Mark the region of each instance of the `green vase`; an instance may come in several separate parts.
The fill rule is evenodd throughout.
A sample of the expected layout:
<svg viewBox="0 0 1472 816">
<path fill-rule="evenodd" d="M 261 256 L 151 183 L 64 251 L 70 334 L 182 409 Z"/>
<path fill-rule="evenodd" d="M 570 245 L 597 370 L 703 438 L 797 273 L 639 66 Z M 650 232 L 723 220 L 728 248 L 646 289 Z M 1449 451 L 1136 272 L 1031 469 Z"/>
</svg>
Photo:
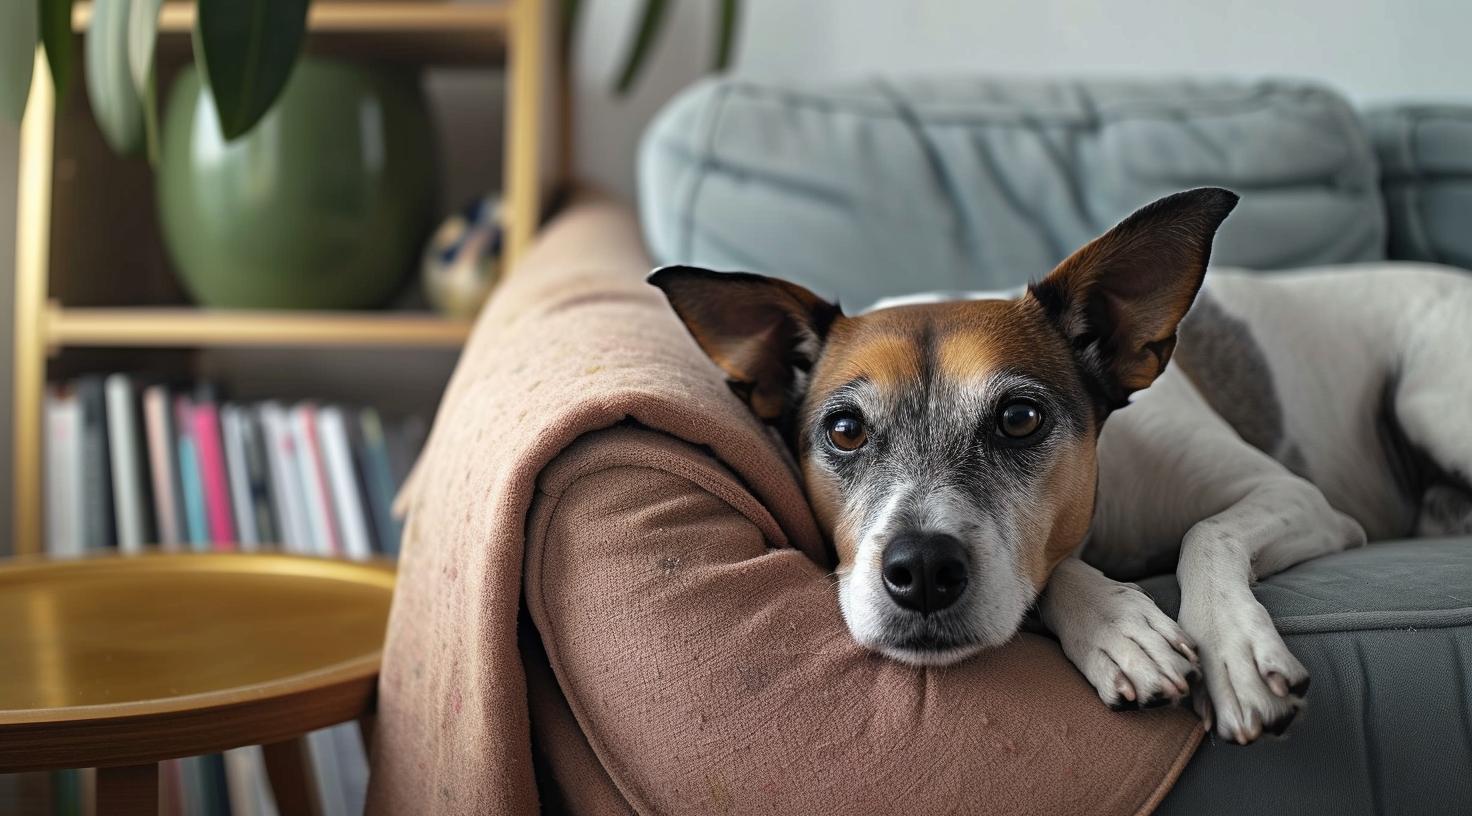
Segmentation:
<svg viewBox="0 0 1472 816">
<path fill-rule="evenodd" d="M 184 285 L 200 305 L 219 308 L 305 309 L 351 309 L 381 306 L 397 292 L 414 269 L 433 216 L 437 166 L 434 133 L 416 73 L 303 58 L 275 106 L 251 132 L 230 143 L 222 137 L 212 99 L 193 66 L 184 70 L 175 82 L 163 124 L 157 198 L 166 245 Z"/>
</svg>

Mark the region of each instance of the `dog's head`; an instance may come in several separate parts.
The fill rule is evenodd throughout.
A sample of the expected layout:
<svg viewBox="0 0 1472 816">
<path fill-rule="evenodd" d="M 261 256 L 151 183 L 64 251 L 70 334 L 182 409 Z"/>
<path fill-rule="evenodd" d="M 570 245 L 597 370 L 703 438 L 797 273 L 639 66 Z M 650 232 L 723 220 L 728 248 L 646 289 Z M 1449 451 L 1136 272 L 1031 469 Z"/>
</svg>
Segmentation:
<svg viewBox="0 0 1472 816">
<path fill-rule="evenodd" d="M 757 416 L 780 427 L 801 463 L 811 504 L 837 551 L 840 605 L 851 632 L 860 643 L 910 663 L 946 663 L 1010 639 L 1055 566 L 1082 543 L 1091 524 L 1096 488 L 1096 438 L 1106 417 L 1160 375 L 1172 355 L 1178 326 L 1202 284 L 1213 236 L 1238 199 L 1226 190 L 1207 188 L 1176 194 L 1146 206 L 1075 253 L 1018 299 L 945 302 L 880 309 L 852 317 L 795 284 L 756 275 L 667 266 L 652 275 L 692 334 Z"/>
</svg>

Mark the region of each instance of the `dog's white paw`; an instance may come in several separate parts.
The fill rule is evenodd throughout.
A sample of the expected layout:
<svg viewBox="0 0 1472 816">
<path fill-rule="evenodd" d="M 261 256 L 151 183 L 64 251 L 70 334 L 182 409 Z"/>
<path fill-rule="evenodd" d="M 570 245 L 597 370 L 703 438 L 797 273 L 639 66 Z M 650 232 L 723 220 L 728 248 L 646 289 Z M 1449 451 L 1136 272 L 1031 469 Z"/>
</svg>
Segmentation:
<svg viewBox="0 0 1472 816">
<path fill-rule="evenodd" d="M 1188 696 L 1199 675 L 1196 646 L 1185 631 L 1136 586 L 1117 583 L 1109 589 L 1107 597 L 1093 607 L 1090 619 L 1076 622 L 1059 636 L 1065 652 L 1094 687 L 1103 701 L 1116 710 L 1147 708 L 1179 703 Z"/>
<path fill-rule="evenodd" d="M 1202 720 L 1222 738 L 1245 746 L 1265 734 L 1281 735 L 1304 706 L 1303 697 L 1309 685 L 1309 673 L 1287 648 L 1265 610 L 1256 602 L 1236 604 L 1236 609 L 1197 613 L 1193 610 L 1182 610 L 1182 626 L 1196 637 L 1206 693 L 1195 695 L 1195 707 Z"/>
</svg>

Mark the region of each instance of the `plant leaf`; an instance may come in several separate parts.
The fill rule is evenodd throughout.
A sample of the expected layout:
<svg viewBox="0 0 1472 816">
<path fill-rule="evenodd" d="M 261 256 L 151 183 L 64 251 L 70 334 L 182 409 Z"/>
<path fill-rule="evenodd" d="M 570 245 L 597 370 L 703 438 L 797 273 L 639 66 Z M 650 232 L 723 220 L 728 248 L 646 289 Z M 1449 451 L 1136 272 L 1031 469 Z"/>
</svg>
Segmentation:
<svg viewBox="0 0 1472 816">
<path fill-rule="evenodd" d="M 249 131 L 270 108 L 288 80 L 301 48 L 306 28 L 308 0 L 199 0 L 194 38 L 195 54 L 216 104 L 222 131 L 226 139 L 234 139 Z"/>
<path fill-rule="evenodd" d="M 38 5 L 30 0 L 0 2 L 0 113 L 18 122 L 23 117 L 29 95 L 39 31 L 38 22 Z"/>
<path fill-rule="evenodd" d="M 669 7 L 667 0 L 645 0 L 644 8 L 636 38 L 630 50 L 615 87 L 617 95 L 626 96 L 641 73 L 668 15 Z"/>
<path fill-rule="evenodd" d="M 740 0 L 720 0 L 717 18 L 716 46 L 712 63 L 712 71 L 719 72 L 726 70 L 730 66 L 736 34 L 739 27 L 740 11 Z"/>
<path fill-rule="evenodd" d="M 86 35 L 84 67 L 88 93 L 94 117 L 107 142 L 116 153 L 133 154 L 142 146 L 144 135 L 142 106 L 138 90 L 132 81 L 128 65 L 127 44 L 131 0 L 95 0 L 90 25 Z"/>
<path fill-rule="evenodd" d="M 58 100 L 62 97 L 70 82 L 70 72 L 73 59 L 72 0 L 38 0 L 40 33 L 46 52 Z"/>
<path fill-rule="evenodd" d="M 128 19 L 128 64 L 132 80 L 140 95 L 146 97 L 152 73 L 158 30 L 158 19 L 163 0 L 133 0 Z"/>
</svg>

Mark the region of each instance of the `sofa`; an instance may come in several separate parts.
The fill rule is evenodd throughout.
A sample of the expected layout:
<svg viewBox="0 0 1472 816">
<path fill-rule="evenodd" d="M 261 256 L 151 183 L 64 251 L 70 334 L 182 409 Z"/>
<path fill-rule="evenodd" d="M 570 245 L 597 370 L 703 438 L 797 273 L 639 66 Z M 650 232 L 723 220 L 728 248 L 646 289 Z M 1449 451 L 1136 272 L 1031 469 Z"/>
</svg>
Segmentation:
<svg viewBox="0 0 1472 816">
<path fill-rule="evenodd" d="M 651 265 L 676 262 L 781 274 L 852 307 L 917 290 L 1009 288 L 1039 274 L 1142 202 L 1188 186 L 1226 185 L 1244 198 L 1218 239 L 1215 261 L 1263 270 L 1401 258 L 1455 264 L 1472 260 L 1472 116 L 1456 108 L 1404 107 L 1358 112 L 1331 90 L 1303 83 L 888 81 L 810 88 L 722 79 L 699 84 L 673 101 L 648 130 L 640 160 L 640 219 L 611 200 L 583 195 L 556 217 L 484 311 L 444 398 L 425 452 L 401 499 L 408 512 L 405 549 L 384 660 L 369 812 L 482 812 L 675 813 L 839 812 L 1142 813 L 1454 813 L 1472 808 L 1472 538 L 1387 542 L 1305 563 L 1265 580 L 1254 590 L 1313 677 L 1307 709 L 1285 737 L 1245 748 L 1216 743 L 1185 710 L 1109 712 L 1043 631 L 1026 631 L 1010 644 L 944 670 L 901 667 L 848 642 L 832 589 L 831 560 L 782 443 L 747 414 L 642 276 Z M 1142 582 L 1169 613 L 1178 601 L 1173 578 Z"/>
</svg>

